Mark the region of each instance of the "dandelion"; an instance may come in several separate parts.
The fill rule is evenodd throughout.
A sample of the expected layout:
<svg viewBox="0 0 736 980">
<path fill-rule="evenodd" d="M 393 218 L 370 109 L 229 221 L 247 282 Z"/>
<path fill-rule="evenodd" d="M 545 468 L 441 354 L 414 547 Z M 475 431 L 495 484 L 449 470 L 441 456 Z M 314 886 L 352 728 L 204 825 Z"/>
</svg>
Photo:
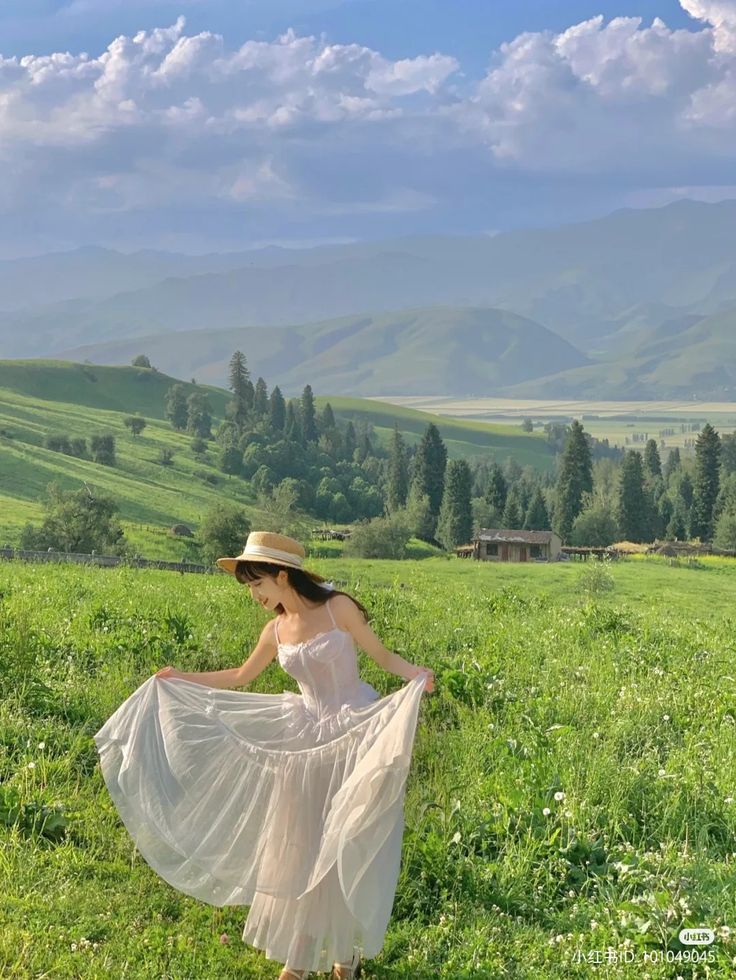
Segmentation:
<svg viewBox="0 0 736 980">
<path fill-rule="evenodd" d="M 663 720 L 665 721 L 669 721 L 670 720 L 670 716 L 668 714 L 664 714 L 663 716 Z"/>
<path fill-rule="evenodd" d="M 734 798 L 730 796 L 724 799 L 724 803 L 729 804 L 733 803 L 734 802 Z"/>
<path fill-rule="evenodd" d="M 42 741 L 38 744 L 37 748 L 40 750 L 44 750 L 46 746 L 44 741 Z"/>
<path fill-rule="evenodd" d="M 596 731 L 596 732 L 593 733 L 592 737 L 595 739 L 599 739 L 600 737 L 600 733 Z"/>
<path fill-rule="evenodd" d="M 550 815 L 551 811 L 548 807 L 545 807 L 542 812 L 544 813 L 542 814 L 546 816 Z"/>
<path fill-rule="evenodd" d="M 27 764 L 27 768 L 31 770 L 35 769 L 36 764 L 32 761 Z"/>
<path fill-rule="evenodd" d="M 662 777 L 666 775 L 666 773 L 665 769 L 661 768 L 658 770 L 658 774 L 661 778 Z"/>
<path fill-rule="evenodd" d="M 561 791 L 559 791 L 554 794 L 554 799 L 559 802 L 565 799 L 565 793 Z"/>
</svg>

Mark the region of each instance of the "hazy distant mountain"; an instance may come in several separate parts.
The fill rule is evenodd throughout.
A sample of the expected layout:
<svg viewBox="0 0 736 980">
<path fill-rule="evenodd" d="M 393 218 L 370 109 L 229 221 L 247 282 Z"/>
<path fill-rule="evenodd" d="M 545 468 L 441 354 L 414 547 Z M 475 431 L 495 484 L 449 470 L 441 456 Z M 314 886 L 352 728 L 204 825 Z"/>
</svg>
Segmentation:
<svg viewBox="0 0 736 980">
<path fill-rule="evenodd" d="M 100 248 L 0 264 L 0 335 L 0 356 L 47 355 L 77 345 L 124 337 L 194 329 L 224 329 L 251 325 L 286 325 L 360 313 L 375 314 L 403 308 L 436 306 L 491 306 L 526 316 L 556 332 L 587 353 L 617 332 L 630 311 L 668 307 L 668 319 L 684 314 L 710 314 L 736 307 L 736 200 L 712 204 L 683 200 L 659 209 L 623 209 L 601 219 L 554 228 L 513 231 L 490 237 L 417 237 L 298 250 L 272 249 L 228 255 L 180 256 L 149 251 L 124 256 Z M 643 318 L 642 326 L 659 325 Z"/>
<path fill-rule="evenodd" d="M 653 331 L 641 330 L 621 339 L 620 351 L 611 352 L 600 362 L 507 387 L 501 393 L 510 397 L 573 397 L 581 399 L 690 399 L 695 397 L 706 400 L 736 401 L 736 308 L 706 317 L 685 316 L 665 322 Z"/>
<path fill-rule="evenodd" d="M 585 364 L 587 359 L 571 345 L 535 322 L 506 311 L 486 308 L 438 308 L 399 311 L 377 316 L 366 315 L 286 327 L 262 327 L 231 330 L 204 330 L 139 338 L 67 350 L 63 358 L 109 364 L 128 364 L 136 354 L 144 352 L 162 372 L 213 384 L 226 384 L 228 360 L 236 348 L 245 352 L 253 379 L 263 375 L 270 387 L 277 383 L 285 394 L 299 394 L 308 382 L 318 391 L 331 394 L 370 395 L 393 394 L 488 394 L 502 385 Z"/>
<path fill-rule="evenodd" d="M 237 345 L 268 375 L 295 386 L 322 378 L 323 390 L 381 394 L 407 390 L 465 394 L 469 377 L 480 394 L 524 384 L 523 392 L 568 395 L 606 390 L 624 398 L 668 390 L 695 396 L 730 387 L 730 336 L 736 304 L 736 200 L 712 204 L 683 200 L 659 209 L 623 209 L 601 219 L 554 228 L 522 230 L 487 236 L 422 236 L 297 250 L 276 248 L 220 255 L 190 256 L 148 251 L 125 255 L 96 247 L 0 264 L 0 357 L 46 357 L 61 353 L 122 363 L 144 345 L 164 370 L 222 383 L 222 363 Z M 416 336 L 395 310 L 414 310 Z M 437 306 L 463 312 L 459 319 L 450 312 L 440 324 L 433 311 Z M 537 339 L 510 314 L 533 321 Z M 335 318 L 343 318 L 344 336 L 332 337 Z M 487 310 L 477 323 L 468 313 Z"/>
</svg>

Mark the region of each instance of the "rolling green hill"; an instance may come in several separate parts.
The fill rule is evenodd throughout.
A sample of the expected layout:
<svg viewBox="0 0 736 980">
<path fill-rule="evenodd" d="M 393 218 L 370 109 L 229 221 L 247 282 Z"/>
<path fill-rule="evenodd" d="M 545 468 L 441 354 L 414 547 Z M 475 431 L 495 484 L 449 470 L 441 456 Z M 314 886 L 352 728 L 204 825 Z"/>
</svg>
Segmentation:
<svg viewBox="0 0 736 980">
<path fill-rule="evenodd" d="M 183 521 L 195 530 L 207 509 L 218 499 L 227 498 L 243 505 L 256 525 L 261 514 L 248 481 L 226 476 L 216 469 L 216 449 L 213 443 L 206 462 L 198 461 L 191 452 L 191 435 L 175 432 L 163 416 L 164 393 L 176 379 L 148 369 L 105 367 L 46 361 L 0 362 L 0 544 L 15 544 L 25 522 L 40 520 L 47 483 L 55 481 L 64 489 L 76 489 L 85 481 L 116 497 L 126 534 L 142 554 L 152 557 L 184 558 L 186 545 L 167 533 L 172 524 Z M 511 455 L 521 464 L 549 470 L 555 462 L 549 446 L 539 433 L 525 434 L 517 427 L 457 421 L 372 401 L 321 396 L 315 398 L 319 408 L 328 399 L 337 417 L 372 422 L 376 444 L 386 446 L 396 420 L 409 445 L 419 440 L 429 420 L 438 425 L 451 457 L 506 460 Z M 44 448 L 46 434 L 60 433 L 87 438 L 102 431 L 116 435 L 118 464 L 111 468 Z M 134 438 L 123 424 L 125 416 L 139 411 L 149 423 L 141 435 Z M 229 393 L 223 390 L 207 388 L 216 415 L 222 418 Z M 156 460 L 163 446 L 174 450 L 173 465 L 164 467 Z M 205 476 L 217 478 L 216 486 L 206 481 Z"/>
<path fill-rule="evenodd" d="M 378 315 L 358 315 L 320 322 L 278 327 L 247 327 L 225 330 L 202 330 L 160 334 L 91 345 L 70 350 L 65 357 L 111 364 L 128 364 L 137 353 L 144 351 L 159 368 L 180 377 L 195 376 L 216 385 L 225 382 L 228 359 L 235 348 L 246 352 L 253 377 L 264 376 L 286 393 L 300 393 L 306 383 L 332 394 L 377 396 L 391 394 L 450 394 L 458 392 L 480 396 L 505 385 L 585 364 L 587 359 L 571 345 L 533 321 L 504 310 L 481 307 L 436 307 L 396 311 Z"/>
</svg>

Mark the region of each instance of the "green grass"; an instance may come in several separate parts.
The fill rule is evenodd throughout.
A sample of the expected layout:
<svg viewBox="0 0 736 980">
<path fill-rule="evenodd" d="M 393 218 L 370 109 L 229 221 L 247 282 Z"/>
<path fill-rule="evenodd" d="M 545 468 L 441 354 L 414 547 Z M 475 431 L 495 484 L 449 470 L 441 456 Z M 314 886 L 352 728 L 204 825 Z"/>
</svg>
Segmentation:
<svg viewBox="0 0 736 980">
<path fill-rule="evenodd" d="M 109 493 L 119 502 L 121 522 L 144 554 L 178 560 L 185 555 L 185 544 L 164 534 L 173 523 L 184 522 L 196 530 L 206 510 L 219 499 L 235 500 L 257 521 L 260 513 L 249 482 L 236 478 L 230 479 L 216 469 L 217 445 L 211 442 L 206 462 L 198 461 L 191 452 L 191 435 L 175 432 L 164 418 L 164 394 L 176 380 L 149 369 L 92 366 L 50 361 L 0 361 L 0 544 L 16 544 L 25 523 L 41 521 L 47 484 L 55 480 L 63 489 L 78 489 L 85 481 Z M 411 444 L 418 441 L 428 422 L 437 422 L 451 457 L 497 459 L 502 462 L 511 455 L 521 463 L 547 470 L 554 461 L 547 443 L 538 435 L 528 436 L 511 427 L 450 420 L 437 421 L 436 416 L 365 400 L 317 398 L 318 407 L 329 399 L 337 415 L 374 423 L 377 445 L 388 447 L 395 418 Z M 62 433 L 87 439 L 100 432 L 112 432 L 116 437 L 118 464 L 111 468 L 43 448 L 47 434 Z M 135 439 L 124 425 L 124 417 L 139 411 L 148 420 L 144 432 Z M 223 417 L 229 392 L 205 387 L 217 417 Z M 164 468 L 156 460 L 163 447 L 174 449 L 173 465 Z M 197 472 L 209 472 L 220 481 L 215 487 L 201 479 Z"/>
<path fill-rule="evenodd" d="M 710 558 L 689 566 L 646 557 L 611 564 L 612 592 L 589 596 L 591 566 L 577 562 L 515 566 L 437 558 L 399 563 L 312 557 L 310 567 L 344 585 L 371 609 L 373 627 L 389 648 L 436 671 L 437 691 L 423 700 L 406 799 L 401 874 L 384 950 L 366 966 L 365 978 L 550 980 L 599 976 L 601 968 L 572 961 L 576 951 L 633 950 L 634 963 L 607 969 L 606 976 L 663 978 L 706 976 L 703 966 L 688 965 L 676 936 L 683 926 L 733 927 L 736 922 L 736 761 L 733 602 L 736 562 Z M 22 824 L 0 816 L 0 975 L 12 978 L 276 978 L 280 967 L 240 941 L 245 908 L 215 909 L 172 890 L 137 855 L 103 785 L 91 736 L 123 700 L 158 667 L 169 662 L 185 670 L 225 668 L 245 660 L 268 617 L 230 577 L 0 563 L 0 794 L 25 806 Z M 68 827 L 54 840 L 33 829 L 33 804 L 63 805 Z M 735 941 L 723 932 L 710 949 L 710 976 L 734 976 Z M 361 653 L 360 674 L 384 695 L 402 683 Z M 258 691 L 297 690 L 275 662 L 250 687 Z M 335 541 L 314 546 L 326 555 L 337 551 Z"/>
</svg>

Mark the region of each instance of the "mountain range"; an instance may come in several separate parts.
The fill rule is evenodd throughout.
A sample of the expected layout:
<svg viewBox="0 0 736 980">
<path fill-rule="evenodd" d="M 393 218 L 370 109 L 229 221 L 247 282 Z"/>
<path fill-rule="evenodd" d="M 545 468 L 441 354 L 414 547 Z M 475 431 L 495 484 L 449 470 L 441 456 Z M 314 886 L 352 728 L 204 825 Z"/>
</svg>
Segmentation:
<svg viewBox="0 0 736 980">
<path fill-rule="evenodd" d="M 427 236 L 299 249 L 270 248 L 249 252 L 196 256 L 147 251 L 127 255 L 96 247 L 0 263 L 0 357 L 59 357 L 122 365 L 142 351 L 164 372 L 222 385 L 229 356 L 236 347 L 246 353 L 251 371 L 293 395 L 309 381 L 326 393 L 371 395 L 420 394 L 638 398 L 736 398 L 736 200 L 711 204 L 682 200 L 658 209 L 622 209 L 600 219 L 553 228 L 516 230 L 491 236 Z"/>
</svg>

